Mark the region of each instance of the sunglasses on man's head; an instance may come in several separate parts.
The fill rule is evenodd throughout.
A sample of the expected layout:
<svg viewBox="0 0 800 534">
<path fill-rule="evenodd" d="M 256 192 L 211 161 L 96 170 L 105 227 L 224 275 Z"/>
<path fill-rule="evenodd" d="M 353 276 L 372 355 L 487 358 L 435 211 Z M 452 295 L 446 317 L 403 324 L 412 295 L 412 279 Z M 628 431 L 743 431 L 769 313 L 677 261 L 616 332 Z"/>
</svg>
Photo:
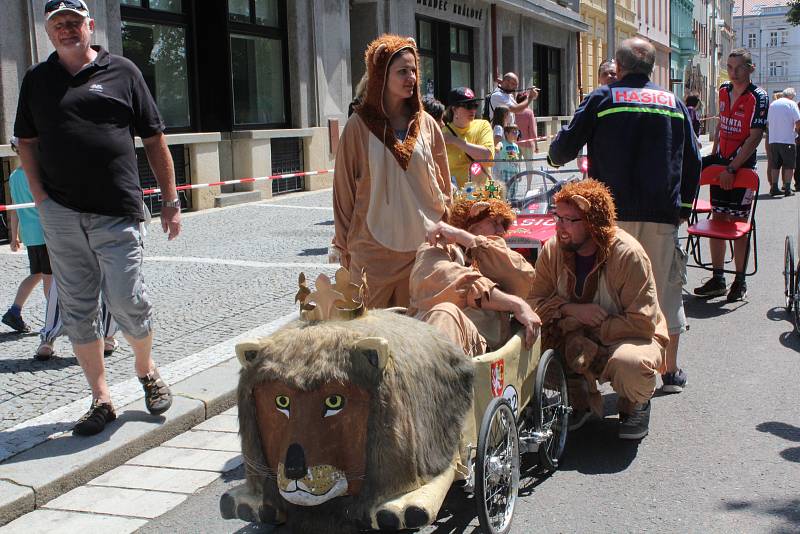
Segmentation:
<svg viewBox="0 0 800 534">
<path fill-rule="evenodd" d="M 465 102 L 467 103 L 458 104 L 458 107 L 460 107 L 464 108 L 468 110 L 477 110 L 479 106 L 479 102 Z"/>
</svg>

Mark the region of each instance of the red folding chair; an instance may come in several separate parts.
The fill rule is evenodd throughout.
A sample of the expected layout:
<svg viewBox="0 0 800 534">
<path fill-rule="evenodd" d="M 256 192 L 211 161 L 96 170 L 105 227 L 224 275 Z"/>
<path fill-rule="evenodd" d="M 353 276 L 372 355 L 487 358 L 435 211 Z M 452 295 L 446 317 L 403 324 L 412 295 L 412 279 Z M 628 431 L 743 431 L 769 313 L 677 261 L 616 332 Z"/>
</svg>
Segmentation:
<svg viewBox="0 0 800 534">
<path fill-rule="evenodd" d="M 733 241 L 746 237 L 747 243 L 745 254 L 745 271 L 748 264 L 751 248 L 753 252 L 754 265 L 751 272 L 745 272 L 745 276 L 751 276 L 757 272 L 757 238 L 755 217 L 760 181 L 756 172 L 752 169 L 741 168 L 737 172 L 733 184 L 733 188 L 746 188 L 755 191 L 749 214 L 745 221 L 725 221 L 713 218 L 703 219 L 698 218 L 699 209 L 693 210 L 687 230 L 688 236 L 686 248 L 687 253 L 691 253 L 696 266 L 708 270 L 713 270 L 712 263 L 703 261 L 700 243 L 700 238 L 719 239 L 728 241 L 733 252 Z M 719 185 L 719 174 L 725 170 L 725 166 L 713 165 L 704 169 L 701 174 L 700 182 L 693 206 L 702 207 L 698 200 L 701 186 Z M 723 269 L 725 273 L 736 274 L 735 269 Z"/>
<path fill-rule="evenodd" d="M 704 199 L 696 198 L 693 205 L 693 212 L 699 214 L 710 214 L 712 211 L 712 207 L 709 201 Z"/>
</svg>

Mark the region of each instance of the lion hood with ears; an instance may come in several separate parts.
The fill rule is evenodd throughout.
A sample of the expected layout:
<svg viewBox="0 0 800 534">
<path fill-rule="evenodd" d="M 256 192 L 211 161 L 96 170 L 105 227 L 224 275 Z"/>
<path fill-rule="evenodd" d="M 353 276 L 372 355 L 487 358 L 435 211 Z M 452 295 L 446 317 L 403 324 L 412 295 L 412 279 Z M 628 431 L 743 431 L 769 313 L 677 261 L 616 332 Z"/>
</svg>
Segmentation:
<svg viewBox="0 0 800 534">
<path fill-rule="evenodd" d="M 458 449 L 463 422 L 472 402 L 473 363 L 463 352 L 423 322 L 384 310 L 372 310 L 364 317 L 355 320 L 309 323 L 297 321 L 254 343 L 236 346 L 243 363 L 238 390 L 239 424 L 248 485 L 289 518 L 290 526 L 298 532 L 328 532 L 336 522 L 364 526 L 375 503 L 413 490 L 450 468 Z M 305 491 L 299 500 L 292 491 L 302 485 Z M 317 495 L 336 495 L 331 499 Z"/>
</svg>

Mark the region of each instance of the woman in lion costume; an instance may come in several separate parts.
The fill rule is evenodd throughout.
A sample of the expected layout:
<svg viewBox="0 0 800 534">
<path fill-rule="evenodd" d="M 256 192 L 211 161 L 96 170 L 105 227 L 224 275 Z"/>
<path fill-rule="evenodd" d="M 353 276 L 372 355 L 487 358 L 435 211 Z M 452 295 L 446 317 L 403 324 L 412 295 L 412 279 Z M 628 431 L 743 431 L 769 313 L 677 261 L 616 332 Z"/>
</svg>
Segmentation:
<svg viewBox="0 0 800 534">
<path fill-rule="evenodd" d="M 433 328 L 417 320 L 384 310 L 372 310 L 355 320 L 295 321 L 266 338 L 237 345 L 237 353 L 243 365 L 238 390 L 239 420 L 247 483 L 224 494 L 220 504 L 223 517 L 274 523 L 287 522 L 294 532 L 348 532 L 363 528 L 397 529 L 422 527 L 433 522 L 454 476 L 453 464 L 458 451 L 461 428 L 472 401 L 473 364 L 469 358 Z"/>
</svg>

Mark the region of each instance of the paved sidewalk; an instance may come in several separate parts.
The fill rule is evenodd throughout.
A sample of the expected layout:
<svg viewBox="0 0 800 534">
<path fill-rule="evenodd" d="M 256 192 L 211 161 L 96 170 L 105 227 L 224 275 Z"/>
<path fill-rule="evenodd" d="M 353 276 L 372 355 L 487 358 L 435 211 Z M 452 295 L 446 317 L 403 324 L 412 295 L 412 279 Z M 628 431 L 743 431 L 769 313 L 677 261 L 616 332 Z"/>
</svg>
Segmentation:
<svg viewBox="0 0 800 534">
<path fill-rule="evenodd" d="M 153 351 L 163 377 L 171 386 L 176 399 L 172 409 L 159 418 L 145 412 L 142 390 L 132 371 L 134 359 L 123 339 L 121 349 L 105 362 L 118 419 L 99 435 L 88 438 L 73 438 L 70 429 L 91 403 L 87 384 L 66 340 L 59 340 L 59 357 L 47 362 L 35 362 L 32 357 L 39 338 L 0 332 L 0 525 L 28 512 L 204 421 L 233 406 L 239 366 L 233 347 L 242 338 L 268 335 L 296 310 L 293 301 L 300 270 L 312 279 L 322 272 L 332 274 L 336 266 L 327 264 L 327 247 L 332 235 L 332 210 L 329 190 L 281 197 L 269 201 L 186 215 L 182 237 L 170 243 L 160 232 L 152 232 L 146 243 L 145 278 L 155 305 L 156 342 Z M 0 249 L 5 275 L 0 282 L 0 303 L 10 300 L 27 266 L 25 254 L 11 254 L 6 246 Z M 25 317 L 35 323 L 44 302 L 40 292 L 34 293 Z"/>
<path fill-rule="evenodd" d="M 218 479 L 221 474 L 235 469 L 242 464 L 238 431 L 237 411 L 234 407 L 196 426 L 189 431 L 131 459 L 124 464 L 48 502 L 38 509 L 13 521 L 0 529 L 5 534 L 30 534 L 58 532 L 87 532 L 98 531 L 104 534 L 125 534 L 133 532 L 147 524 L 148 520 L 158 517 L 179 505 L 190 496 Z"/>
<path fill-rule="evenodd" d="M 309 193 L 297 193 L 257 203 L 185 214 L 182 235 L 169 243 L 155 220 L 145 243 L 144 275 L 148 293 L 154 304 L 154 357 L 158 365 L 163 367 L 292 312 L 298 272 L 302 270 L 312 279 L 320 272 L 331 272 L 327 262 L 327 247 L 334 232 L 330 190 Z M 58 339 L 56 349 L 58 357 L 46 362 L 34 361 L 33 356 L 39 341 L 37 335 L 20 335 L 0 324 L 0 432 L 19 429 L 18 425 L 85 398 L 89 393 L 85 379 L 66 338 Z M 3 274 L 0 278 L 0 316 L 13 301 L 18 284 L 29 272 L 25 251 L 13 254 L 6 245 L 0 247 L 0 262 Z M 133 378 L 133 355 L 127 343 L 119 334 L 120 348 L 106 360 L 107 377 L 111 386 Z M 23 316 L 36 331 L 43 325 L 44 299 L 41 289 L 36 288 L 23 310 Z M 4 435 L 0 433 L 0 449 L 5 448 Z M 89 408 L 86 401 L 80 414 Z M 0 450 L 0 461 L 6 457 Z"/>
</svg>

